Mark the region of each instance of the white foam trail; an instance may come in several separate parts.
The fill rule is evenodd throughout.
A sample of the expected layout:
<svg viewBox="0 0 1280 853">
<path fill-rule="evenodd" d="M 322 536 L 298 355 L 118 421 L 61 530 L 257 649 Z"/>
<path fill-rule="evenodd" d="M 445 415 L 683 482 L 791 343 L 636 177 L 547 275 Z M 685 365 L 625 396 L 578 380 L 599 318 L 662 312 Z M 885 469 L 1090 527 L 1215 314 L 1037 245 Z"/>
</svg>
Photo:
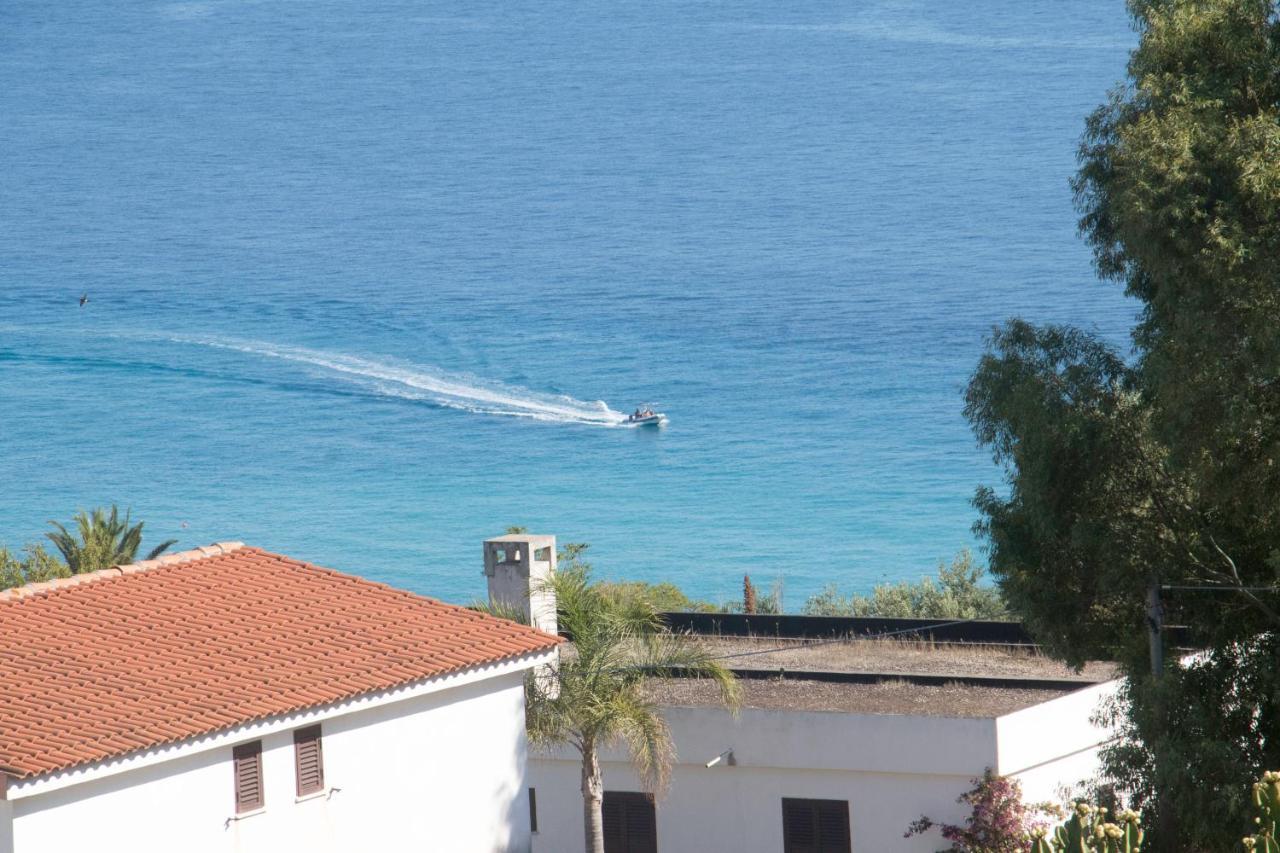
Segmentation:
<svg viewBox="0 0 1280 853">
<path fill-rule="evenodd" d="M 622 426 L 626 417 L 601 401 L 589 402 L 562 395 L 543 394 L 529 389 L 492 382 L 416 364 L 381 361 L 318 350 L 260 342 L 213 338 L 170 337 L 171 342 L 204 346 L 308 365 L 337 374 L 349 381 L 364 385 L 383 395 L 430 402 L 443 406 L 476 413 L 530 418 L 543 421 L 601 426 Z"/>
</svg>

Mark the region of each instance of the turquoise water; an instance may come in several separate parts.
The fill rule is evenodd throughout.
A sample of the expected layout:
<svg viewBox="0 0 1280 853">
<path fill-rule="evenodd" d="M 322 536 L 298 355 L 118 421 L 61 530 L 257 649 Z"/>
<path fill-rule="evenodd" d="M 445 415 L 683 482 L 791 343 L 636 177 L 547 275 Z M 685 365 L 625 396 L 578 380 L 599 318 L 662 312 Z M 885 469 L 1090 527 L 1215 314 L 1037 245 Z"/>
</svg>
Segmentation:
<svg viewBox="0 0 1280 853">
<path fill-rule="evenodd" d="M 592 545 L 597 567 L 607 576 L 670 580 L 713 600 L 735 597 L 745 570 L 763 585 L 780 578 L 791 607 L 831 580 L 852 591 L 886 578 L 916 578 L 971 541 L 973 487 L 997 474 L 961 419 L 961 391 L 991 325 L 1010 315 L 1078 322 L 1121 341 L 1135 309 L 1112 287 L 1097 283 L 1075 229 L 1068 183 L 1083 117 L 1121 77 L 1131 36 L 1120 0 L 1104 2 L 584 2 L 508 0 L 118 3 L 9 1 L 0 8 L 0 543 L 20 544 L 78 508 L 116 500 L 147 520 L 148 539 L 242 540 L 456 601 L 482 593 L 480 541 L 514 523 Z M 617 427 L 618 414 L 650 400 L 671 416 L 664 431 Z"/>
</svg>

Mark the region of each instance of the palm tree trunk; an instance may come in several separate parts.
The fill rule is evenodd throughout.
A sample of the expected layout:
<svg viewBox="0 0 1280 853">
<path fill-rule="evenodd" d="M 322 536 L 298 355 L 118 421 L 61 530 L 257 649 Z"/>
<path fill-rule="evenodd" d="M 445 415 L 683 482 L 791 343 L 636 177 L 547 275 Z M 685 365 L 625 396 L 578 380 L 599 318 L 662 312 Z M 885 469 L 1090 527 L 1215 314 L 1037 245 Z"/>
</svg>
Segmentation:
<svg viewBox="0 0 1280 853">
<path fill-rule="evenodd" d="M 585 853 L 604 853 L 603 818 L 602 808 L 603 794 L 603 781 L 596 751 L 596 745 L 592 739 L 585 739 L 582 748 L 582 790 L 584 805 Z"/>
</svg>

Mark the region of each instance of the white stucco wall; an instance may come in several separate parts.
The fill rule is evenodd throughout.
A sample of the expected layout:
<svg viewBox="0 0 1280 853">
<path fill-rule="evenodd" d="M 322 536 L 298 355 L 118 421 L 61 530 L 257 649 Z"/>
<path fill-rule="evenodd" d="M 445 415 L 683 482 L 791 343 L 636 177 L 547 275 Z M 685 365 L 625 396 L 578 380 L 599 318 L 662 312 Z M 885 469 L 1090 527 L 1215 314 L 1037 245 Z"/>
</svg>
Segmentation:
<svg viewBox="0 0 1280 853">
<path fill-rule="evenodd" d="M 208 748 L 181 749 L 102 776 L 88 772 L 68 783 L 52 778 L 10 790 L 15 853 L 87 850 L 138 853 L 280 853 L 284 851 L 440 851 L 444 853 L 527 853 L 529 845 L 522 667 L 391 701 L 281 719 L 209 740 Z M 236 743 L 262 739 L 265 809 L 248 817 L 235 818 L 232 749 Z M 326 794 L 297 801 L 292 731 L 318 721 L 322 727 Z"/>
<path fill-rule="evenodd" d="M 0 799 L 0 853 L 13 853 L 13 839 L 12 806 L 8 801 Z M 0 777 L 0 785 L 4 784 L 4 780 Z"/>
<path fill-rule="evenodd" d="M 859 853 L 933 853 L 945 845 L 936 833 L 904 840 L 905 828 L 924 813 L 940 821 L 963 822 L 967 810 L 955 800 L 986 767 L 1018 775 L 1028 787 L 1029 799 L 1052 799 L 1055 787 L 1089 776 L 1096 765 L 1096 748 L 1108 735 L 1092 727 L 1088 719 L 1104 688 L 1092 688 L 998 719 L 744 710 L 736 720 L 725 712 L 706 708 L 665 708 L 679 757 L 667 795 L 656 806 L 660 852 L 782 851 L 782 797 L 848 800 L 853 850 Z M 529 784 L 537 789 L 538 831 L 533 838 L 534 853 L 580 853 L 584 850 L 579 756 L 568 749 L 530 756 Z M 621 752 L 613 751 L 603 763 L 606 790 L 641 790 L 639 781 Z M 737 766 L 705 767 L 705 762 L 732 747 Z"/>
<path fill-rule="evenodd" d="M 1065 793 L 1075 793 L 1080 783 L 1093 775 L 1097 771 L 1099 749 L 1112 737 L 1112 731 L 1091 724 L 1091 719 L 1104 701 L 1114 695 L 1120 683 L 1113 681 L 1091 687 L 1000 717 L 995 721 L 997 736 L 997 759 L 993 766 L 998 773 L 1018 779 L 1023 789 L 1024 800 L 1031 802 L 1063 802 Z"/>
</svg>

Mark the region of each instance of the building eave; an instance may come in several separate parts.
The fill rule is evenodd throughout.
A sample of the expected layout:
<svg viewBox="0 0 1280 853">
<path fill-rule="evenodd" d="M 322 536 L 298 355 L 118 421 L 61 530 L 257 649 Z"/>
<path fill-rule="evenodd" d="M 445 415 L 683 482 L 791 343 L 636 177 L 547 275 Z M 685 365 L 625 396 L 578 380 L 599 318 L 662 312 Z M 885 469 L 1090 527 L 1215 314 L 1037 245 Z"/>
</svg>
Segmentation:
<svg viewBox="0 0 1280 853">
<path fill-rule="evenodd" d="M 275 733 L 378 707 L 522 672 L 553 661 L 559 651 L 552 648 L 413 682 L 290 713 L 271 716 L 230 728 L 152 748 L 143 749 L 116 757 L 22 778 L 12 778 L 0 767 L 0 799 L 18 800 L 105 778 L 266 736 Z M 6 794 L 4 782 L 8 778 Z"/>
</svg>

